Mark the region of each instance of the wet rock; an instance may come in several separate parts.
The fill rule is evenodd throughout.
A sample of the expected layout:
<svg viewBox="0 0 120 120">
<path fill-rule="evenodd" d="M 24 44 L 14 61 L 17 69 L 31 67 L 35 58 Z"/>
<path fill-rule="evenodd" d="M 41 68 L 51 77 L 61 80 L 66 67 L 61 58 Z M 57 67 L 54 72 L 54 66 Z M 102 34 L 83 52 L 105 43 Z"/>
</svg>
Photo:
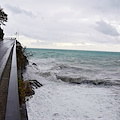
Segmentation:
<svg viewBox="0 0 120 120">
<path fill-rule="evenodd" d="M 34 89 L 36 89 L 42 86 L 43 85 L 36 80 L 26 80 L 28 81 L 24 81 L 25 87 L 25 95 L 28 96 L 34 95 L 35 93 Z"/>
<path fill-rule="evenodd" d="M 35 63 L 33 63 L 31 64 L 37 66 L 37 64 Z"/>
<path fill-rule="evenodd" d="M 35 87 L 37 89 L 39 87 L 44 86 L 36 80 L 29 80 L 30 84 L 33 90 Z"/>
<path fill-rule="evenodd" d="M 33 90 L 29 81 L 29 80 L 25 81 L 24 80 L 25 88 L 25 96 L 30 96 L 35 94 L 34 90 Z"/>
</svg>

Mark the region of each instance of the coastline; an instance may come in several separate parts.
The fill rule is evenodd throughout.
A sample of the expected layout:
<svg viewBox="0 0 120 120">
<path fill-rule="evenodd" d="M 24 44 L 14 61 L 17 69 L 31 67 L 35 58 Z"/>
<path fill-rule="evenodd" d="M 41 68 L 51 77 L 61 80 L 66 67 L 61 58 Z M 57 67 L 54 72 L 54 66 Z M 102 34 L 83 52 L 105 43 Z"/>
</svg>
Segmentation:
<svg viewBox="0 0 120 120">
<path fill-rule="evenodd" d="M 21 43 L 17 41 L 17 63 L 18 79 L 18 88 L 19 96 L 20 108 L 21 120 L 28 120 L 28 115 L 26 105 L 26 101 L 28 101 L 31 96 L 35 94 L 35 89 L 37 89 L 37 88 L 42 86 L 42 84 L 41 84 L 36 80 L 24 80 L 23 75 L 23 74 L 26 70 L 26 67 L 29 63 L 28 56 L 26 56 L 26 48 L 23 48 L 21 44 L 19 44 Z M 35 63 L 32 64 L 35 65 Z"/>
</svg>

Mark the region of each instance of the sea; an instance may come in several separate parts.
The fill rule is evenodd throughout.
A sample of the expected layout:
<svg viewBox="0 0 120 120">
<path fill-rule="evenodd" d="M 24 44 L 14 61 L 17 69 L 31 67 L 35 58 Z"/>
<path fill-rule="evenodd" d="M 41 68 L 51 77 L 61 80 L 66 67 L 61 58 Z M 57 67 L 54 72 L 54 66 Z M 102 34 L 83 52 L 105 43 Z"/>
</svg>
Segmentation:
<svg viewBox="0 0 120 120">
<path fill-rule="evenodd" d="M 27 48 L 27 54 L 29 54 L 29 65 L 27 65 L 26 70 L 23 75 L 24 80 L 36 80 L 40 82 L 43 86 L 35 90 L 35 95 L 34 95 L 28 99 L 30 100 L 26 102 L 27 106 L 28 116 L 29 120 L 120 120 L 120 52 L 115 52 L 93 51 L 71 50 L 47 49 L 39 49 Z"/>
</svg>

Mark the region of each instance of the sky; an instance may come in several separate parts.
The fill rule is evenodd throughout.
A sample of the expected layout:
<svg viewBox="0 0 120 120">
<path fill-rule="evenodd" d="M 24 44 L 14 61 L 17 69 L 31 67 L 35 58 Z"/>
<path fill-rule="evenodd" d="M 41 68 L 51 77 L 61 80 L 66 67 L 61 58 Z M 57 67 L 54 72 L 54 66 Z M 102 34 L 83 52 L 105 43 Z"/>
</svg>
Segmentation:
<svg viewBox="0 0 120 120">
<path fill-rule="evenodd" d="M 25 46 L 29 48 L 38 48 L 61 49 L 66 49 L 85 50 L 108 51 L 115 51 L 120 52 L 120 0 L 11 0 L 1 0 L 0 5 L 2 9 L 3 7 L 4 12 L 8 14 L 8 21 L 5 26 L 1 26 L 4 29 L 5 37 L 15 37 Z M 16 31 L 19 34 L 15 35 Z"/>
</svg>

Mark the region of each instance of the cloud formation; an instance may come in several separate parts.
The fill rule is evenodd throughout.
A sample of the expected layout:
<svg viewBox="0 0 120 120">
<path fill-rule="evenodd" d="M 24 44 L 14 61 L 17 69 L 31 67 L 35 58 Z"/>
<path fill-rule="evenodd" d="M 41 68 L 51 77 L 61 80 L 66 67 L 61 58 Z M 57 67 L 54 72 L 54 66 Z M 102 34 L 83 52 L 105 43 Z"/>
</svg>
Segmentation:
<svg viewBox="0 0 120 120">
<path fill-rule="evenodd" d="M 8 36 L 14 35 L 14 33 L 19 32 L 19 40 L 28 47 L 37 47 L 42 48 L 40 47 L 49 48 L 75 49 L 104 50 L 111 50 L 111 45 L 113 51 L 120 51 L 119 47 L 117 49 L 116 44 L 118 47 L 120 44 L 120 34 L 119 36 L 120 30 L 120 1 L 118 0 L 89 0 L 91 1 L 85 0 L 35 0 L 33 3 L 33 0 L 12 0 L 12 2 L 9 0 L 3 0 L 5 1 L 1 1 L 1 6 L 8 15 L 8 21 L 7 25 L 4 29 L 7 37 Z M 104 47 L 105 48 L 101 48 L 100 45 Z M 26 43 L 29 41 L 29 44 Z"/>
<path fill-rule="evenodd" d="M 30 11 L 28 11 L 18 7 L 19 6 L 14 6 L 7 4 L 5 5 L 7 9 L 8 9 L 12 12 L 14 13 L 12 14 L 26 14 L 27 16 L 34 17 L 33 13 Z"/>
<path fill-rule="evenodd" d="M 107 35 L 114 36 L 119 36 L 119 34 L 116 28 L 111 25 L 110 24 L 105 22 L 106 21 L 100 20 L 102 21 L 96 22 L 98 26 L 96 27 L 96 31 L 97 30 L 102 33 Z"/>
</svg>

